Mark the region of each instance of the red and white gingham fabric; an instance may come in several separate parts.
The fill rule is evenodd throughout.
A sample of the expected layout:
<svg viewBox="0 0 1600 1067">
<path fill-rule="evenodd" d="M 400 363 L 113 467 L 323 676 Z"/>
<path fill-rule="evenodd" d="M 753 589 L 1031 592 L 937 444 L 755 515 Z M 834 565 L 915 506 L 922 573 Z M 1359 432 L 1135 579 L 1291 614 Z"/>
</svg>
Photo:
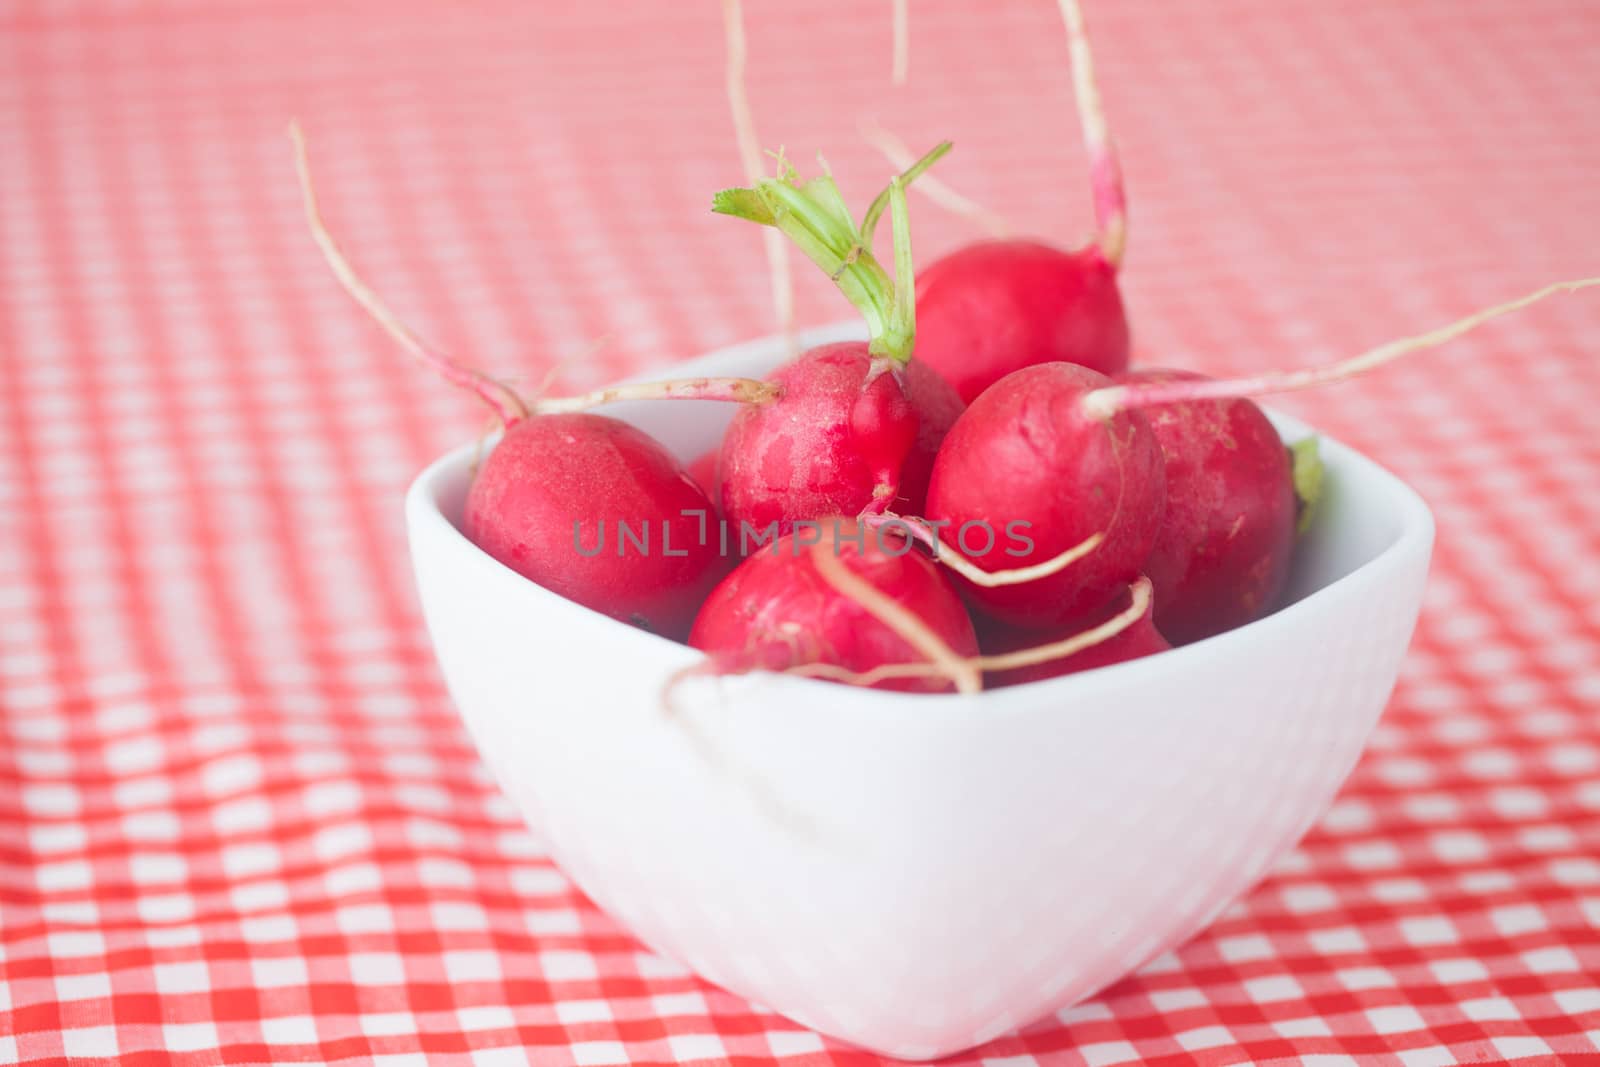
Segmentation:
<svg viewBox="0 0 1600 1067">
<path fill-rule="evenodd" d="M 771 321 L 757 233 L 706 211 L 711 191 L 740 177 L 722 93 L 715 3 L 463 4 L 9 0 L 0 11 L 0 1062 L 506 1064 L 868 1062 L 657 959 L 571 888 L 486 779 L 439 681 L 411 588 L 398 503 L 412 472 L 483 425 L 475 406 L 410 365 L 337 290 L 301 225 L 283 125 L 304 119 L 332 224 L 392 302 L 440 343 L 526 383 L 608 334 L 610 345 L 564 372 L 573 389 L 767 331 Z M 958 1059 L 968 1064 L 1123 1063 L 1573 1061 L 1600 1043 L 1600 296 L 1567 296 L 1378 377 L 1285 404 L 1389 465 L 1428 496 L 1441 526 L 1426 612 L 1396 696 L 1354 778 L 1308 840 L 1203 936 L 1087 1003 Z M 1600 273 L 1600 7 L 1583 0 L 1088 1 L 1109 111 L 1123 147 L 1133 209 L 1127 287 L 1142 357 L 1219 372 L 1328 360 L 1559 278 Z M 867 114 L 919 145 L 954 137 L 944 177 L 1025 229 L 1071 242 L 1088 221 L 1062 38 L 1051 4 L 913 3 L 911 86 L 888 89 L 889 3 L 749 1 L 752 95 L 764 138 L 801 159 L 822 148 L 854 201 L 886 173 L 855 131 Z M 924 258 L 973 234 L 919 198 L 912 219 Z M 800 271 L 802 322 L 846 316 L 824 279 Z"/>
</svg>

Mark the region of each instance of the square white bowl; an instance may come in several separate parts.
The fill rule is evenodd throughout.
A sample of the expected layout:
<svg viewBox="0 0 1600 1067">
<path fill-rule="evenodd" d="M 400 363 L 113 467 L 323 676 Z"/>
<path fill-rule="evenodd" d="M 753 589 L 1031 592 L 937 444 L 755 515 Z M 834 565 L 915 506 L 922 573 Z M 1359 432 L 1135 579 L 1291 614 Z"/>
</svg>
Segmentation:
<svg viewBox="0 0 1600 1067">
<path fill-rule="evenodd" d="M 680 691 L 681 720 L 663 710 L 664 680 L 700 653 L 609 619 L 531 583 L 476 548 L 458 529 L 473 447 L 449 453 L 418 476 L 406 498 L 411 547 L 425 615 L 450 691 L 484 759 L 531 827 L 577 886 L 650 946 L 718 984 L 821 1032 L 890 1056 L 924 1060 L 971 1047 L 1086 997 L 1203 928 L 1308 830 L 1348 774 L 1390 693 L 1418 614 L 1434 534 L 1430 511 L 1414 492 L 1371 461 L 1324 437 L 1325 498 L 1314 529 L 1299 545 L 1287 606 L 1253 624 L 1152 658 L 970 697 L 886 693 L 773 674 L 696 682 Z M 717 403 L 671 402 L 612 407 L 688 459 L 715 445 L 732 409 Z M 703 357 L 661 376 L 762 374 L 787 358 L 785 342 L 772 337 Z M 803 336 L 806 345 L 859 333 L 838 326 Z M 1292 419 L 1273 417 L 1288 440 L 1312 432 Z"/>
</svg>

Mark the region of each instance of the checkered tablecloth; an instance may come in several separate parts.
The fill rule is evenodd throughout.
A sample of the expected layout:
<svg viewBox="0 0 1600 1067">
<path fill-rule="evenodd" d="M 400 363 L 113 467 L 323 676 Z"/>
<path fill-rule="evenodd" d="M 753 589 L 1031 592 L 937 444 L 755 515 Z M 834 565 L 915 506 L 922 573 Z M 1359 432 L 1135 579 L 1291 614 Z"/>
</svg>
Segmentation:
<svg viewBox="0 0 1600 1067">
<path fill-rule="evenodd" d="M 304 119 L 331 220 L 371 278 L 435 341 L 523 383 L 610 335 L 560 379 L 572 390 L 767 331 L 772 321 L 757 232 L 707 212 L 711 191 L 740 177 L 724 99 L 716 3 L 434 4 L 355 0 L 3 0 L 0 35 L 0 1062 L 574 1064 L 635 1062 L 864 1063 L 869 1060 L 707 985 L 641 947 L 563 879 L 487 779 L 441 686 L 411 589 L 399 504 L 406 481 L 424 462 L 483 428 L 482 412 L 405 361 L 330 281 L 299 217 L 284 123 Z M 1600 1038 L 1600 296 L 1567 296 L 1370 380 L 1284 403 L 1402 474 L 1430 500 L 1441 528 L 1425 613 L 1397 694 L 1356 773 L 1311 837 L 1201 937 L 1088 1002 L 959 1059 L 964 1063 L 1452 1062 L 1596 1055 Z M 1325 361 L 1562 277 L 1600 273 L 1600 7 L 1586 0 L 1087 0 L 1108 108 L 1123 147 L 1133 209 L 1126 283 L 1141 358 L 1218 372 Z M 752 96 L 764 140 L 803 160 L 821 148 L 854 202 L 886 174 L 856 130 L 866 115 L 919 145 L 954 138 L 943 177 L 1024 229 L 1073 242 L 1089 221 L 1062 37 L 1050 3 L 913 2 L 910 87 L 889 89 L 889 3 L 749 0 Z M 973 236 L 971 225 L 916 199 L 912 220 L 923 257 Z M 825 280 L 800 271 L 801 322 L 845 316 Z"/>
</svg>

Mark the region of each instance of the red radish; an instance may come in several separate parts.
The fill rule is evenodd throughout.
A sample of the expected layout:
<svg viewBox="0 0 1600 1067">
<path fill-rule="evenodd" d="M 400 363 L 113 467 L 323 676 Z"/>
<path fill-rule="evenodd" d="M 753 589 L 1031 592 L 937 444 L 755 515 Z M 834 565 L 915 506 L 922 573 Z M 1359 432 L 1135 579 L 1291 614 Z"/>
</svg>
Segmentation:
<svg viewBox="0 0 1600 1067">
<path fill-rule="evenodd" d="M 1158 542 L 1146 563 L 1158 583 L 1157 625 L 1173 640 L 1191 640 L 1246 620 L 1269 606 L 1281 590 L 1287 545 L 1297 521 L 1296 500 L 1305 484 L 1321 478 L 1315 462 L 1303 463 L 1308 453 L 1298 446 L 1291 462 L 1262 413 L 1239 398 L 1318 387 L 1344 381 L 1416 351 L 1438 346 L 1488 321 L 1557 294 L 1600 285 L 1600 277 L 1555 283 L 1424 333 L 1391 341 L 1350 359 L 1325 366 L 1232 379 L 1213 379 L 1171 372 L 1135 376 L 1079 394 L 1073 406 L 1077 420 L 1114 420 L 1141 410 L 1151 412 L 1170 469 L 1168 490 Z M 935 511 L 941 470 L 936 466 L 929 513 Z M 957 441 L 963 425 L 958 421 L 940 455 Z M 975 403 L 963 421 L 983 406 Z M 1174 413 L 1164 422 L 1159 411 Z"/>
<path fill-rule="evenodd" d="M 915 173 L 896 178 L 859 227 L 851 219 L 831 175 L 802 182 L 787 165 L 779 177 L 717 194 L 714 210 L 778 228 L 833 279 L 868 321 L 869 341 L 828 344 L 808 351 L 770 376 L 782 393 L 773 403 L 738 411 L 725 434 L 721 454 L 721 502 L 727 520 L 765 530 L 773 522 L 785 533 L 797 522 L 826 515 L 920 509 L 934 453 L 962 405 L 941 378 L 912 362 L 915 322 L 910 242 L 903 186 Z M 885 202 L 892 209 L 896 273 L 893 279 L 873 255 L 866 233 Z M 946 143 L 924 158 L 925 166 L 949 149 Z"/>
<path fill-rule="evenodd" d="M 1112 382 L 1103 375 L 1070 363 L 1048 363 L 1014 372 L 983 393 L 958 419 L 939 450 L 930 482 L 926 519 L 943 527 L 942 536 L 982 569 L 990 572 L 1049 560 L 1098 533 L 1102 538 L 1094 550 L 1058 572 L 1026 584 L 986 587 L 965 583 L 970 601 L 996 619 L 1018 627 L 1053 628 L 1085 615 L 1135 579 L 1155 542 L 1166 494 L 1164 466 L 1159 447 L 1144 417 L 1133 411 L 1098 419 L 1085 410 L 1084 397 Z M 1009 534 L 1015 528 L 1026 534 L 1027 547 Z"/>
<path fill-rule="evenodd" d="M 1135 408 L 1178 402 L 1260 396 L 1316 388 L 1349 380 L 1415 352 L 1439 346 L 1462 335 L 1491 320 L 1522 309 L 1554 295 L 1600 286 L 1600 276 L 1551 283 L 1524 295 L 1474 312 L 1444 326 L 1384 343 L 1348 359 L 1326 365 L 1226 379 L 1197 378 L 1160 383 L 1117 384 L 1095 390 L 1083 399 L 1088 413 L 1102 418 Z"/>
<path fill-rule="evenodd" d="M 954 685 L 959 693 L 978 692 L 985 678 L 1007 677 L 1061 660 L 1079 664 L 1099 645 L 1120 641 L 1125 631 L 1148 619 L 1151 601 L 1149 580 L 1141 577 L 1120 597 L 1121 606 L 1109 614 L 1100 611 L 1100 622 L 1032 646 L 970 657 L 962 656 L 952 645 L 884 590 L 851 571 L 837 555 L 822 548 L 811 557 L 812 568 L 835 590 L 924 655 L 925 659 L 882 663 L 865 670 L 855 670 L 825 659 L 812 659 L 781 668 L 785 672 L 867 687 L 881 687 L 915 681 Z M 678 674 L 669 685 L 669 696 L 673 684 L 691 675 L 730 669 L 741 661 L 749 670 L 752 657 L 725 654 L 720 665 L 716 658 Z M 1130 658 L 1127 646 L 1121 646 L 1121 658 Z"/>
<path fill-rule="evenodd" d="M 949 380 L 966 403 L 1011 371 L 1045 362 L 1069 361 L 1112 375 L 1128 366 L 1129 331 L 1116 281 L 1116 269 L 1095 246 L 1070 253 L 1039 242 L 1015 239 L 980 242 L 957 250 L 924 269 L 917 292 L 921 330 L 917 356 Z"/>
<path fill-rule="evenodd" d="M 1059 0 L 1069 39 L 1080 120 L 1090 164 L 1098 236 L 1089 246 L 1070 252 L 1027 239 L 986 241 L 957 250 L 922 270 L 916 290 L 920 324 L 917 357 L 949 380 L 967 404 L 1006 374 L 1035 364 L 1059 361 L 1073 362 L 1110 375 L 1127 368 L 1130 341 L 1127 320 L 1116 278 L 1126 244 L 1126 205 L 1119 162 L 1104 119 L 1078 0 Z"/>
<path fill-rule="evenodd" d="M 703 379 L 614 387 L 579 397 L 542 400 L 530 406 L 512 389 L 429 348 L 396 318 L 354 271 L 320 218 L 302 134 L 291 126 L 307 220 L 325 258 L 344 287 L 408 352 L 452 382 L 477 394 L 497 414 L 505 433 L 478 467 L 468 492 L 463 523 L 465 534 L 490 555 L 544 587 L 609 616 L 676 639 L 685 635 L 701 600 L 728 567 L 706 525 L 714 510 L 710 500 L 659 442 L 621 420 L 582 413 L 582 409 L 615 400 L 665 396 L 764 402 L 776 395 L 773 386 L 744 379 Z"/>
<path fill-rule="evenodd" d="M 669 708 L 673 688 L 688 676 L 764 670 L 798 674 L 860 686 L 924 692 L 976 692 L 983 686 L 983 671 L 1014 672 L 1065 659 L 1076 662 L 1099 644 L 1113 641 L 1150 614 L 1150 584 L 1142 577 L 1122 597 L 1124 604 L 1082 631 L 992 655 L 975 655 L 977 644 L 971 622 L 947 578 L 905 542 L 857 520 L 839 517 L 809 523 L 743 563 L 708 597 L 691 633 L 690 644 L 709 653 L 708 660 L 675 675 L 666 689 Z"/>
<path fill-rule="evenodd" d="M 1047 679 L 1128 661 L 1168 650 L 1173 647 L 1157 629 L 1150 611 L 1144 610 L 1122 631 L 1069 656 L 1014 668 L 989 670 L 985 675 L 985 688 L 994 688 Z M 1015 629 L 991 622 L 979 627 L 980 644 L 987 656 L 996 657 L 1038 644 L 1042 636 L 1038 632 Z M 1121 593 L 1088 617 L 1063 627 L 1063 634 L 1076 634 L 1103 624 L 1130 609 L 1132 593 Z"/>
<path fill-rule="evenodd" d="M 1143 568 L 1154 584 L 1154 622 L 1171 641 L 1183 644 L 1237 627 L 1262 615 L 1277 604 L 1287 579 L 1296 530 L 1296 497 L 1289 453 L 1261 409 L 1248 399 L 1236 398 L 1152 406 L 1142 409 L 1164 454 L 1167 488 L 1165 512 L 1154 547 Z M 1127 384 L 1204 380 L 1189 372 L 1152 369 L 1126 373 L 1115 380 Z"/>
<path fill-rule="evenodd" d="M 715 517 L 709 498 L 661 443 L 626 422 L 596 414 L 579 413 L 531 417 L 514 422 L 477 472 L 467 495 L 462 531 L 485 552 L 545 588 L 625 622 L 675 639 L 685 636 L 704 595 L 728 569 L 706 524 Z"/>
<path fill-rule="evenodd" d="M 849 672 L 865 672 L 887 664 L 926 664 L 934 650 L 918 647 L 832 581 L 825 569 L 835 562 L 861 582 L 880 592 L 958 657 L 972 657 L 979 651 L 969 616 L 950 581 L 933 562 L 915 551 L 896 551 L 893 540 L 880 537 L 851 518 L 838 517 L 811 522 L 745 559 L 707 598 L 690 633 L 689 644 L 710 654 L 719 673 L 759 670 L 781 671 L 809 664 L 831 665 Z M 876 687 L 921 692 L 947 691 L 952 685 L 947 676 L 881 680 Z"/>
</svg>

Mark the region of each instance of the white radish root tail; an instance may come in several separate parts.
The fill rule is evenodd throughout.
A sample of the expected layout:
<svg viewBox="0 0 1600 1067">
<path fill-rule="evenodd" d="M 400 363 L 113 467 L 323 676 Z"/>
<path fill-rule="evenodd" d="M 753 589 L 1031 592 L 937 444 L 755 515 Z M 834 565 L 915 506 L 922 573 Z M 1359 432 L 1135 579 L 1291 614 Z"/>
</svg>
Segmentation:
<svg viewBox="0 0 1600 1067">
<path fill-rule="evenodd" d="M 707 378 L 703 377 L 667 381 L 634 383 L 604 388 L 575 396 L 539 399 L 532 406 L 532 413 L 542 415 L 585 411 L 601 405 L 626 401 L 676 399 L 691 399 L 734 402 L 755 405 L 770 403 L 781 395 L 781 385 L 748 378 Z"/>
<path fill-rule="evenodd" d="M 746 82 L 747 46 L 741 0 L 723 0 L 723 15 L 726 53 L 725 88 L 743 168 L 748 182 L 753 185 L 765 176 L 763 157 L 748 97 Z M 775 320 L 780 333 L 792 339 L 794 324 L 794 294 L 788 249 L 782 233 L 767 228 L 763 235 L 765 253 L 768 263 Z"/>
<path fill-rule="evenodd" d="M 343 287 L 372 318 L 408 352 L 453 384 L 473 391 L 491 407 L 504 427 L 531 415 L 576 412 L 619 401 L 662 399 L 697 399 L 762 404 L 775 400 L 782 390 L 778 385 L 747 378 L 696 378 L 615 386 L 571 397 L 541 398 L 529 405 L 510 386 L 463 365 L 426 344 L 414 331 L 407 327 L 356 272 L 322 220 L 311 176 L 305 139 L 297 121 L 289 129 L 308 224 L 321 252 Z M 570 359 L 551 369 L 541 386 L 540 393 Z"/>
<path fill-rule="evenodd" d="M 890 527 L 901 527 L 914 539 L 929 549 L 935 561 L 953 570 L 976 585 L 988 588 L 1025 584 L 1053 575 L 1097 549 L 1104 539 L 1104 533 L 1096 532 L 1058 555 L 1042 562 L 1014 568 L 988 571 L 976 566 L 954 547 L 944 543 L 931 523 L 919 517 L 885 513 L 875 515 L 863 514 L 859 520 L 878 531 Z"/>
<path fill-rule="evenodd" d="M 1237 378 L 1110 386 L 1089 392 L 1082 400 L 1086 410 L 1094 417 L 1107 418 L 1123 410 L 1168 403 L 1257 396 L 1302 390 L 1338 383 L 1363 374 L 1412 353 L 1442 345 L 1491 320 L 1558 294 L 1600 285 L 1599 277 L 1553 283 L 1513 300 L 1488 307 L 1438 329 L 1388 342 L 1349 359 L 1320 367 Z"/>
<path fill-rule="evenodd" d="M 1064 659 L 1114 638 L 1139 621 L 1150 609 L 1152 588 L 1148 578 L 1140 577 L 1130 588 L 1130 605 L 1098 625 L 1059 640 L 1006 653 L 958 659 L 961 663 L 980 672 L 1010 670 Z M 882 681 L 909 679 L 937 680 L 951 678 L 951 665 L 942 663 L 916 662 L 883 665 L 864 672 L 856 672 L 831 664 L 819 663 L 803 664 L 788 669 L 785 673 L 819 678 L 868 688 Z"/>
<path fill-rule="evenodd" d="M 822 546 L 812 550 L 812 562 L 821 577 L 841 594 L 850 598 L 926 658 L 935 675 L 948 679 L 959 693 L 976 693 L 982 690 L 982 673 L 952 649 L 943 639 L 907 608 L 851 571 L 833 546 Z"/>
<path fill-rule="evenodd" d="M 1115 637 L 1142 618 L 1149 611 L 1152 595 L 1152 586 L 1149 579 L 1142 576 L 1130 587 L 1130 606 L 1098 625 L 1061 640 L 1006 653 L 979 657 L 978 661 L 983 669 L 992 671 L 1014 669 L 1049 662 L 1070 656 Z"/>
<path fill-rule="evenodd" d="M 400 320 L 375 292 L 355 271 L 323 220 L 311 175 L 306 142 L 298 121 L 291 121 L 288 132 L 293 145 L 296 170 L 308 226 L 325 260 L 347 293 L 405 350 L 451 383 L 474 392 L 495 412 L 502 424 L 507 426 L 529 415 L 527 407 L 519 395 L 507 385 L 461 364 L 430 346 Z"/>
<path fill-rule="evenodd" d="M 678 693 L 683 684 L 695 678 L 718 678 L 728 675 L 748 673 L 751 668 L 726 655 L 713 655 L 674 671 L 663 684 L 661 706 L 666 717 L 680 729 L 700 760 L 714 773 L 725 776 L 745 790 L 757 809 L 788 833 L 805 840 L 816 841 L 823 839 L 821 828 L 809 817 L 795 810 L 776 793 L 770 783 L 753 770 L 733 759 L 718 746 L 711 736 L 703 732 L 678 702 Z"/>
<path fill-rule="evenodd" d="M 892 60 L 892 85 L 897 86 L 904 86 L 908 81 L 909 58 L 909 0 L 891 0 L 892 8 L 893 51 Z"/>
<path fill-rule="evenodd" d="M 1127 236 L 1127 205 L 1119 158 L 1105 118 L 1079 0 L 1057 0 L 1067 33 L 1075 96 L 1084 145 L 1088 159 L 1098 242 L 1103 257 L 1114 268 L 1120 267 L 1124 254 Z"/>
<path fill-rule="evenodd" d="M 603 334 L 580 349 L 560 358 L 546 370 L 533 394 L 535 401 L 547 395 L 556 381 L 572 367 L 597 355 L 611 343 L 613 337 L 609 334 Z"/>
<path fill-rule="evenodd" d="M 932 174 L 922 174 L 913 186 L 946 211 L 969 220 L 992 237 L 1004 237 L 1012 231 L 1003 217 L 960 193 Z M 862 118 L 858 123 L 858 129 L 862 137 L 898 170 L 903 172 L 913 166 L 917 159 L 905 142 L 870 119 Z"/>
</svg>

